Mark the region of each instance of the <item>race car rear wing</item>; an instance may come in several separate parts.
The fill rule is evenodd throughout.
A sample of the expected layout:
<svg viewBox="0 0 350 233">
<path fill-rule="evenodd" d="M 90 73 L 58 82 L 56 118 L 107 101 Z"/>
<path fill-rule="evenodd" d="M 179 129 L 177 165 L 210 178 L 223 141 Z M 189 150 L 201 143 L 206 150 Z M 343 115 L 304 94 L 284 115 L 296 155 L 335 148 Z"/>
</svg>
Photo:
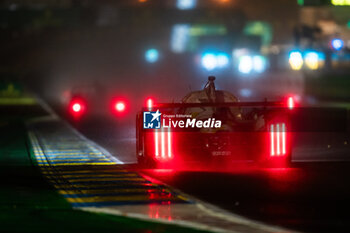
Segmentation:
<svg viewBox="0 0 350 233">
<path fill-rule="evenodd" d="M 150 109 L 159 108 L 184 108 L 205 107 L 289 107 L 287 104 L 281 101 L 262 101 L 260 102 L 223 102 L 219 103 L 217 102 L 197 103 L 160 103 L 152 104 L 152 106 L 148 106 L 146 107 Z"/>
</svg>

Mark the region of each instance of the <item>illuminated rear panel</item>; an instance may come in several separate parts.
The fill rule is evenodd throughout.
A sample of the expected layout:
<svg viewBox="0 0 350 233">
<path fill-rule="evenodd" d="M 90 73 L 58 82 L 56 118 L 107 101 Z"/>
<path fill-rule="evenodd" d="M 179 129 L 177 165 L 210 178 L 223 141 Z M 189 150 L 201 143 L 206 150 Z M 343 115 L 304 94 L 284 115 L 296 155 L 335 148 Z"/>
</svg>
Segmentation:
<svg viewBox="0 0 350 233">
<path fill-rule="evenodd" d="M 173 157 L 172 152 L 172 133 L 170 129 L 166 130 L 162 129 L 164 130 L 155 130 L 154 135 L 154 150 L 155 158 L 160 159 L 170 159 Z"/>
<path fill-rule="evenodd" d="M 270 156 L 283 156 L 287 154 L 287 137 L 286 124 L 284 123 L 278 123 L 274 124 L 271 124 L 269 128 L 270 132 Z"/>
</svg>

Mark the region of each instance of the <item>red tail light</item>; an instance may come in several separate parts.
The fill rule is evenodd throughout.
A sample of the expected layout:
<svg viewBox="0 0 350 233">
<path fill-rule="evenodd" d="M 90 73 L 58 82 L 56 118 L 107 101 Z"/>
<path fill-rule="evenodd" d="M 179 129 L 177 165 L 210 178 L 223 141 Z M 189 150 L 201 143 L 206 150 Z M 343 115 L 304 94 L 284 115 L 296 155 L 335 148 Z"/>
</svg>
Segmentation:
<svg viewBox="0 0 350 233">
<path fill-rule="evenodd" d="M 81 116 L 86 110 L 86 105 L 84 101 L 80 99 L 72 99 L 69 105 L 69 111 L 72 116 L 77 117 Z"/>
<path fill-rule="evenodd" d="M 147 100 L 147 107 L 150 111 L 152 109 L 153 105 L 153 99 L 149 98 Z"/>
<path fill-rule="evenodd" d="M 129 108 L 130 105 L 127 99 L 123 97 L 113 97 L 109 103 L 109 109 L 110 113 L 119 119 L 121 119 L 125 116 L 126 116 L 130 109 Z"/>
<path fill-rule="evenodd" d="M 289 109 L 293 109 L 295 104 L 294 105 L 294 101 L 293 97 L 288 97 L 287 104 Z"/>
<path fill-rule="evenodd" d="M 117 101 L 114 106 L 115 110 L 118 112 L 123 112 L 126 108 L 126 107 L 125 103 L 121 101 Z"/>
<path fill-rule="evenodd" d="M 82 109 L 82 108 L 81 104 L 77 103 L 74 103 L 72 106 L 72 111 L 76 112 L 80 112 Z"/>
<path fill-rule="evenodd" d="M 287 154 L 287 133 L 286 124 L 284 123 L 277 123 L 275 124 L 271 124 L 270 127 L 269 132 L 270 130 L 270 156 L 282 156 Z"/>
<path fill-rule="evenodd" d="M 170 159 L 173 157 L 172 152 L 172 133 L 169 128 L 166 132 L 166 130 L 155 130 L 154 135 L 155 157 L 158 159 Z"/>
</svg>

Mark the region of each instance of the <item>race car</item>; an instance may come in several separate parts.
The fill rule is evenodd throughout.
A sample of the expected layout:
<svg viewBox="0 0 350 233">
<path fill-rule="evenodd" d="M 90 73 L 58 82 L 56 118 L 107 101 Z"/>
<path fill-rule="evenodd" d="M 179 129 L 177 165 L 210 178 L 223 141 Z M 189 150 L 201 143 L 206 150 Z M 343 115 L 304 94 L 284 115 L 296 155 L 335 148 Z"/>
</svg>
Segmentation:
<svg viewBox="0 0 350 233">
<path fill-rule="evenodd" d="M 183 98 L 182 103 L 154 103 L 150 99 L 147 106 L 138 113 L 136 118 L 137 154 L 138 161 L 142 166 L 153 167 L 171 166 L 194 161 L 202 162 L 221 161 L 227 162 L 240 161 L 248 161 L 271 166 L 285 167 L 291 162 L 291 141 L 289 116 L 294 104 L 290 97 L 287 101 L 271 102 L 266 100 L 259 102 L 240 102 L 237 97 L 227 91 L 216 90 L 214 81 L 216 77 L 210 76 L 203 90 L 191 92 Z"/>
<path fill-rule="evenodd" d="M 119 116 L 123 114 L 126 110 L 126 101 L 120 98 L 116 98 L 107 92 L 104 87 L 95 83 L 96 84 L 86 84 L 73 86 L 70 90 L 66 92 L 62 102 L 65 107 L 68 117 L 73 120 L 79 120 L 82 118 L 90 117 L 91 118 L 102 118 Z"/>
</svg>

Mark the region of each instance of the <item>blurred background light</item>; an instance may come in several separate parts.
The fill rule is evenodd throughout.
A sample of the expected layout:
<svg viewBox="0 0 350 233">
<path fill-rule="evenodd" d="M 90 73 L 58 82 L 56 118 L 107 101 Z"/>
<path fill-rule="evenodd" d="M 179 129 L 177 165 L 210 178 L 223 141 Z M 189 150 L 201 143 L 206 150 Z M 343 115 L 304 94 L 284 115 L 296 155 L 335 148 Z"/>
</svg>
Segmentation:
<svg viewBox="0 0 350 233">
<path fill-rule="evenodd" d="M 303 64 L 303 58 L 301 52 L 297 51 L 292 51 L 291 53 L 290 51 L 289 57 L 289 61 L 290 67 L 294 70 L 300 70 L 302 68 Z"/>
<path fill-rule="evenodd" d="M 216 68 L 218 64 L 217 63 L 217 58 L 215 54 L 211 53 L 205 53 L 202 57 L 201 62 L 202 66 L 206 69 L 210 71 L 211 70 L 215 69 Z"/>
<path fill-rule="evenodd" d="M 177 1 L 176 5 L 178 9 L 183 10 L 188 10 L 192 9 L 196 7 L 197 0 L 177 0 Z"/>
<path fill-rule="evenodd" d="M 248 36 L 253 36 L 258 37 L 260 38 L 263 45 L 266 46 L 270 45 L 272 40 L 273 34 L 272 26 L 270 23 L 262 21 L 249 21 L 249 23 L 248 21 L 244 27 L 243 32 L 243 33 Z"/>
<path fill-rule="evenodd" d="M 171 50 L 176 53 L 182 53 L 186 51 L 187 45 L 190 37 L 189 32 L 190 34 L 190 25 L 184 24 L 177 24 L 172 27 L 171 41 Z"/>
<path fill-rule="evenodd" d="M 344 41 L 338 38 L 336 38 L 332 40 L 331 43 L 333 49 L 337 51 L 341 50 L 342 49 L 344 45 Z"/>
<path fill-rule="evenodd" d="M 241 96 L 244 97 L 250 97 L 252 94 L 252 90 L 247 88 L 241 88 L 243 89 L 239 89 L 241 90 L 239 91 Z"/>
<path fill-rule="evenodd" d="M 253 56 L 253 68 L 255 72 L 260 73 L 264 72 L 265 71 L 267 67 L 267 63 L 266 58 L 260 55 L 255 55 L 257 56 Z"/>
<path fill-rule="evenodd" d="M 227 29 L 224 25 L 216 24 L 192 24 L 190 28 L 190 33 L 189 31 L 190 36 L 195 37 L 205 36 L 212 35 L 226 35 L 227 33 Z"/>
<path fill-rule="evenodd" d="M 331 4 L 337 6 L 350 6 L 350 0 L 331 0 Z"/>
<path fill-rule="evenodd" d="M 153 49 L 148 49 L 145 53 L 145 57 L 146 61 L 150 63 L 154 63 L 158 61 L 159 57 L 159 53 L 157 49 L 151 48 Z"/>
<path fill-rule="evenodd" d="M 319 61 L 323 61 L 324 62 L 326 58 L 326 56 L 324 52 L 316 52 L 318 53 L 318 57 Z"/>
<path fill-rule="evenodd" d="M 221 68 L 225 67 L 229 65 L 229 55 L 225 53 L 219 53 L 216 57 L 217 62 L 217 66 Z"/>
<path fill-rule="evenodd" d="M 234 49 L 232 52 L 232 56 L 236 58 L 238 58 L 242 56 L 250 54 L 249 53 L 249 49 L 245 48 L 240 48 L 238 49 Z"/>
<path fill-rule="evenodd" d="M 239 72 L 244 74 L 248 74 L 252 71 L 253 67 L 253 61 L 251 56 L 245 55 L 247 56 L 241 56 L 239 60 L 238 70 Z"/>
<path fill-rule="evenodd" d="M 312 70 L 314 70 L 318 69 L 319 65 L 319 56 L 317 52 L 311 51 L 310 52 L 306 52 L 305 55 L 305 63 L 308 68 Z"/>
</svg>

